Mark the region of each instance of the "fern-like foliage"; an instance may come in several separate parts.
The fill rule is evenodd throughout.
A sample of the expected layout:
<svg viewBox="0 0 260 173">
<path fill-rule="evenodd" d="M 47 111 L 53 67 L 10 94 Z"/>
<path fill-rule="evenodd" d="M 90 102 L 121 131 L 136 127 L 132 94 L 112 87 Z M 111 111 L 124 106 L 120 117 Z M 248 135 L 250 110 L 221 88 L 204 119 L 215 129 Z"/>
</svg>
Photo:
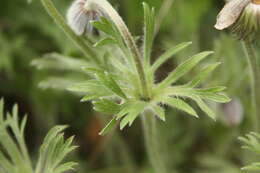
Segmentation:
<svg viewBox="0 0 260 173">
<path fill-rule="evenodd" d="M 0 172 L 3 173 L 62 173 L 73 168 L 77 163 L 71 162 L 62 163 L 63 160 L 68 153 L 75 149 L 75 146 L 72 146 L 73 137 L 67 138 L 69 139 L 64 139 L 62 132 L 67 126 L 57 126 L 51 129 L 46 136 L 42 145 L 40 149 L 40 155 L 35 169 L 33 166 L 28 152 L 24 138 L 24 131 L 27 120 L 25 115 L 19 124 L 18 115 L 18 108 L 16 104 L 12 109 L 12 113 L 8 113 L 4 117 L 4 101 L 0 100 L 0 159 Z"/>
<path fill-rule="evenodd" d="M 208 51 L 202 52 L 192 56 L 177 67 L 161 82 L 157 82 L 155 75 L 159 67 L 176 54 L 192 44 L 187 42 L 176 45 L 166 51 L 152 63 L 151 60 L 151 54 L 153 46 L 155 25 L 155 12 L 154 8 L 150 8 L 148 4 L 143 3 L 144 15 L 144 26 L 143 45 L 136 51 L 140 51 L 141 61 L 138 68 L 132 50 L 126 42 L 130 39 L 134 42 L 130 35 L 126 40 L 122 35 L 126 29 L 125 27 L 122 32 L 110 17 L 102 17 L 97 21 L 92 21 L 92 24 L 100 33 L 101 38 L 89 48 L 99 60 L 98 64 L 88 61 L 78 63 L 79 61 L 66 58 L 51 58 L 64 64 L 56 68 L 61 68 L 65 67 L 69 70 L 74 69 L 75 72 L 81 69 L 89 78 L 89 80 L 84 80 L 68 87 L 69 90 L 75 92 L 85 95 L 80 101 L 92 101 L 95 110 L 104 113 L 113 115 L 107 126 L 101 131 L 101 135 L 106 134 L 115 124 L 118 119 L 120 122 L 120 130 L 128 125 L 131 126 L 135 119 L 145 111 L 150 111 L 161 120 L 165 121 L 165 109 L 160 105 L 167 105 L 185 112 L 191 116 L 198 117 L 197 111 L 186 102 L 186 98 L 192 100 L 209 116 L 213 119 L 217 118 L 205 101 L 211 101 L 223 103 L 231 101 L 223 92 L 226 88 L 222 86 L 217 86 L 206 88 L 201 88 L 201 84 L 220 63 L 207 64 L 196 77 L 186 84 L 182 85 L 176 84 L 196 66 L 214 52 Z M 32 63 L 38 67 L 52 67 L 52 65 L 46 65 L 46 59 L 41 60 L 36 60 Z M 42 0 L 48 12 L 48 7 L 53 5 L 50 0 Z M 91 1 L 103 5 L 103 1 L 108 6 L 108 2 L 104 0 Z M 143 70 L 145 80 L 140 78 L 140 68 L 144 69 Z M 55 20 L 56 13 L 52 14 L 53 10 L 49 12 Z M 62 29 L 68 30 L 67 26 Z M 72 34 L 71 29 L 68 33 Z M 108 12 L 113 7 L 109 8 Z"/>
<path fill-rule="evenodd" d="M 251 151 L 255 153 L 256 154 L 260 154 L 260 135 L 258 133 L 252 132 L 248 134 L 244 137 L 239 137 L 239 140 L 243 142 L 243 148 Z M 242 168 L 244 170 L 256 171 L 260 171 L 260 162 L 254 162 L 249 165 Z"/>
<path fill-rule="evenodd" d="M 149 110 L 155 114 L 161 120 L 165 121 L 165 111 L 160 105 L 165 104 L 185 112 L 193 116 L 198 117 L 196 111 L 184 100 L 187 98 L 194 100 L 203 111 L 212 118 L 216 118 L 214 113 L 204 101 L 207 100 L 224 103 L 229 101 L 229 98 L 221 92 L 225 90 L 225 87 L 220 86 L 203 89 L 198 87 L 201 83 L 220 63 L 215 63 L 205 66 L 196 77 L 186 84 L 182 85 L 171 85 L 176 83 L 185 75 L 189 72 L 200 62 L 214 52 L 206 51 L 192 56 L 180 65 L 174 70 L 162 81 L 157 84 L 155 74 L 159 67 L 176 54 L 190 45 L 190 42 L 182 43 L 166 51 L 152 64 L 150 63 L 151 55 L 151 51 L 153 44 L 154 17 L 155 17 L 154 11 L 144 2 L 145 29 L 143 47 L 143 61 L 148 88 L 150 95 L 149 99 L 144 98 L 140 89 L 140 85 L 138 82 L 138 76 L 125 44 L 123 42 L 114 24 L 104 17 L 99 21 L 95 21 L 92 23 L 96 28 L 104 33 L 104 37 L 94 45 L 107 45 L 115 44 L 115 50 L 119 49 L 122 53 L 122 56 L 113 55 L 113 52 L 107 52 L 111 55 L 107 60 L 110 68 L 106 70 L 95 68 L 83 68 L 86 72 L 94 74 L 95 78 L 69 87 L 70 91 L 83 92 L 87 94 L 81 101 L 87 101 L 92 100 L 96 111 L 115 115 L 107 126 L 100 134 L 103 134 L 114 125 L 116 120 L 121 120 L 120 125 L 121 130 L 127 125 L 131 125 L 137 117 L 145 111 Z"/>
</svg>

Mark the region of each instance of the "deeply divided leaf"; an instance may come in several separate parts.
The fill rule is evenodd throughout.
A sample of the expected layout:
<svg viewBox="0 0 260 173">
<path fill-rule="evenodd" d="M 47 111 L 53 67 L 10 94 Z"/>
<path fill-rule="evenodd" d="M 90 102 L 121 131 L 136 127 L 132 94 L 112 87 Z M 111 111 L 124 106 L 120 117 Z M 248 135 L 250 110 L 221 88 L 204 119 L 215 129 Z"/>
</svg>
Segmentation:
<svg viewBox="0 0 260 173">
<path fill-rule="evenodd" d="M 159 88 L 167 87 L 168 86 L 175 82 L 181 77 L 185 75 L 187 73 L 194 67 L 202 60 L 208 56 L 209 55 L 213 53 L 214 52 L 208 51 L 200 53 L 196 55 L 195 55 L 177 67 L 174 71 L 169 74 L 167 78 L 162 81 L 159 85 Z"/>
</svg>

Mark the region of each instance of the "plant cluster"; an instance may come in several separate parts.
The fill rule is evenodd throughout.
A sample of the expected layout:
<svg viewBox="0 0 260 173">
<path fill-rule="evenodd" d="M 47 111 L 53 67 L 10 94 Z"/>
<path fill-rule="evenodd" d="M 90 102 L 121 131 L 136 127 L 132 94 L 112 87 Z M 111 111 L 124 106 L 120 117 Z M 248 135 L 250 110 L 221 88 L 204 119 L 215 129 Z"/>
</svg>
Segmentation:
<svg viewBox="0 0 260 173">
<path fill-rule="evenodd" d="M 46 173 L 44 172 L 53 173 L 62 173 L 72 169 L 77 164 L 74 162 L 68 162 L 62 163 L 67 154 L 74 150 L 76 147 L 72 145 L 73 137 L 67 138 L 69 139 L 64 139 L 64 135 L 62 132 L 68 126 L 56 126 L 51 129 L 46 136 L 40 148 L 38 160 L 36 166 L 33 166 L 31 159 L 29 155 L 28 150 L 26 145 L 24 133 L 27 120 L 27 118 L 25 115 L 19 124 L 18 112 L 18 108 L 16 104 L 12 109 L 12 113 L 8 113 L 4 117 L 4 101 L 0 99 L 0 135 L 2 140 L 0 140 L 1 147 L 0 154 L 0 171 L 4 173 Z"/>
<path fill-rule="evenodd" d="M 62 17 L 56 18 L 58 15 L 53 13 L 54 10 L 49 11 L 50 14 L 63 29 L 85 52 L 90 52 L 94 56 L 89 57 L 92 62 L 85 63 L 81 63 L 81 68 L 92 79 L 69 86 L 69 90 L 86 94 L 80 101 L 92 101 L 95 110 L 100 112 L 114 115 L 112 119 L 102 131 L 100 134 L 104 135 L 115 125 L 117 120 L 120 120 L 120 129 L 122 129 L 127 125 L 131 125 L 137 117 L 146 111 L 151 112 L 161 120 L 165 120 L 165 110 L 161 105 L 169 105 L 185 112 L 193 116 L 198 117 L 196 111 L 184 100 L 188 98 L 195 101 L 202 110 L 213 119 L 217 119 L 214 113 L 205 102 L 206 100 L 223 103 L 230 101 L 228 97 L 222 93 L 226 88 L 222 86 L 203 88 L 199 88 L 200 84 L 220 63 L 207 64 L 195 78 L 185 84 L 178 84 L 178 80 L 192 70 L 199 63 L 214 52 L 208 51 L 202 52 L 190 57 L 176 68 L 162 81 L 157 81 L 155 75 L 158 68 L 177 53 L 191 44 L 190 42 L 182 43 L 167 50 L 153 62 L 151 61 L 154 37 L 155 23 L 155 14 L 154 9 L 143 3 L 144 15 L 144 32 L 142 45 L 138 47 L 135 39 L 129 31 L 123 20 L 109 3 L 105 0 L 99 0 L 95 1 L 89 0 L 87 1 L 75 1 L 72 5 L 69 11 L 69 21 L 74 18 L 75 22 L 70 22 L 72 30 L 64 23 Z M 90 24 L 79 21 L 90 19 L 93 13 L 98 14 L 105 14 L 92 21 L 85 21 L 91 23 L 100 33 L 100 40 L 90 45 L 90 41 L 87 37 L 88 43 L 82 41 L 79 45 L 79 40 L 87 38 L 81 34 L 84 33 L 80 32 L 80 37 L 71 32 L 77 28 L 81 31 L 86 27 L 87 30 Z M 48 0 L 43 0 L 45 7 L 49 8 L 52 2 Z M 76 18 L 75 14 L 80 14 Z M 78 10 L 73 8 L 79 8 Z M 40 65 L 38 60 L 38 66 Z"/>
</svg>

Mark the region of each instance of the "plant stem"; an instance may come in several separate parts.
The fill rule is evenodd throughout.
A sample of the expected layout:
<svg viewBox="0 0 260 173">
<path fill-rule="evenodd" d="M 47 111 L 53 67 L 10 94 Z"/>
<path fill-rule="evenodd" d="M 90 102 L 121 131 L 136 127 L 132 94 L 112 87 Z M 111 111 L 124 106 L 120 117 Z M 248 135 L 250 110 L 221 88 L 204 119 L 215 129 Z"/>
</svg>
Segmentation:
<svg viewBox="0 0 260 173">
<path fill-rule="evenodd" d="M 252 114 L 251 119 L 253 127 L 253 130 L 258 131 L 258 116 L 260 107 L 259 103 L 260 103 L 259 83 L 259 71 L 258 67 L 257 58 L 253 45 L 253 43 L 249 40 L 244 40 L 244 49 L 246 53 L 247 60 L 249 65 L 251 81 L 251 94 Z"/>
<path fill-rule="evenodd" d="M 161 153 L 158 142 L 159 140 L 157 131 L 155 115 L 154 117 L 150 112 L 146 111 L 141 117 L 142 119 L 142 123 L 144 136 L 146 148 L 148 155 L 150 161 L 156 173 L 167 173 L 167 168 Z"/>
<path fill-rule="evenodd" d="M 88 0 L 86 3 L 85 8 L 88 9 L 96 8 L 96 10 L 99 10 L 106 13 L 115 25 L 119 31 L 124 41 L 132 55 L 139 78 L 142 90 L 142 92 L 144 99 L 149 99 L 149 93 L 146 78 L 142 61 L 142 57 L 140 52 L 131 34 L 126 25 L 120 16 L 117 12 L 107 0 Z"/>
<path fill-rule="evenodd" d="M 56 8 L 53 3 L 52 0 L 41 0 L 42 3 L 45 9 L 55 22 L 65 33 L 81 50 L 88 59 L 93 61 L 97 64 L 95 65 L 101 65 L 101 63 L 96 54 L 93 50 L 92 50 L 90 41 L 88 40 L 85 41 L 82 37 L 76 35 L 70 28 L 65 21 L 63 17 Z"/>
</svg>

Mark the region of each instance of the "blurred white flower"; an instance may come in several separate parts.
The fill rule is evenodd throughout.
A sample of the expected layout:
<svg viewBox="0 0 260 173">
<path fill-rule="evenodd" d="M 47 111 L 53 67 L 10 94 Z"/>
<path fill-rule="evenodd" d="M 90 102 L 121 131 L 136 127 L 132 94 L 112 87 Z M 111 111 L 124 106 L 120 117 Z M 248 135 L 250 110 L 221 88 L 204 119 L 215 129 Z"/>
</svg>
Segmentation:
<svg viewBox="0 0 260 173">
<path fill-rule="evenodd" d="M 223 122 L 227 125 L 233 127 L 231 126 L 236 126 L 240 124 L 242 122 L 243 118 L 243 108 L 241 103 L 239 99 L 231 99 L 233 100 L 227 103 L 224 103 L 219 105 L 219 109 L 221 114 L 220 117 Z"/>
<path fill-rule="evenodd" d="M 94 20 L 99 20 L 100 16 L 102 16 L 102 13 L 98 11 L 93 10 L 84 8 L 85 3 L 86 5 L 87 0 L 75 0 L 71 5 L 68 10 L 67 13 L 67 18 L 68 24 L 74 32 L 78 35 L 82 35 L 86 33 L 92 33 L 93 31 L 93 27 L 90 22 Z"/>
</svg>

